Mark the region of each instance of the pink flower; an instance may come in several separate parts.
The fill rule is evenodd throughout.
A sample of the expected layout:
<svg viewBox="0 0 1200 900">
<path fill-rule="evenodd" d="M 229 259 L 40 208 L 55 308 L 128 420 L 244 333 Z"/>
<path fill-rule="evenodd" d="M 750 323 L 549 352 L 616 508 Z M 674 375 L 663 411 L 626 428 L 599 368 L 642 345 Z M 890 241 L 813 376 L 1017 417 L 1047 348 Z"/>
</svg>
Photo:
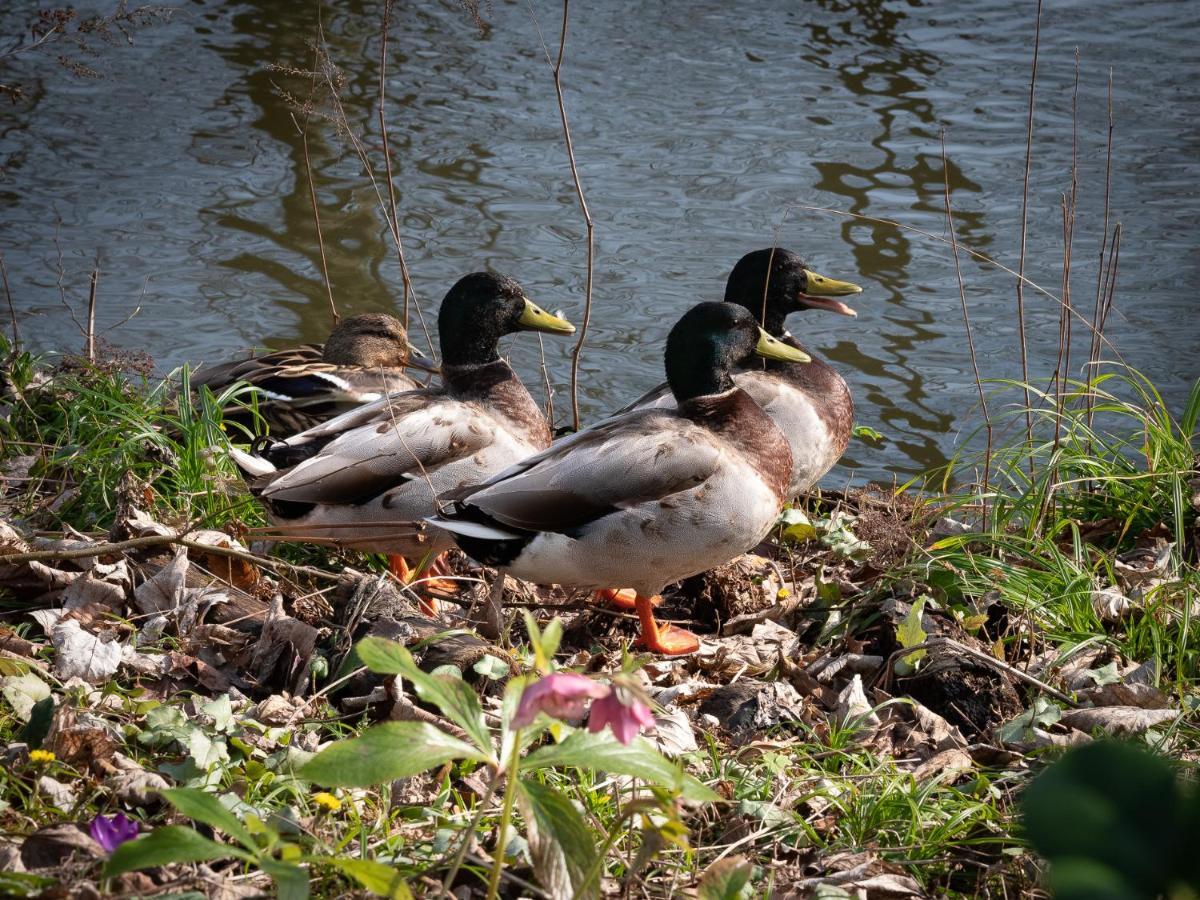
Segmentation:
<svg viewBox="0 0 1200 900">
<path fill-rule="evenodd" d="M 524 689 L 515 715 L 511 724 L 513 728 L 522 728 L 532 724 L 539 712 L 560 719 L 576 719 L 582 716 L 587 700 L 607 697 L 611 693 L 611 689 L 583 676 L 570 673 L 553 673 L 542 678 Z"/>
<path fill-rule="evenodd" d="M 654 726 L 655 722 L 650 706 L 635 697 L 629 696 L 629 703 L 622 703 L 621 692 L 612 691 L 608 695 L 598 699 L 592 704 L 588 725 L 588 732 L 599 732 L 608 724 L 615 738 L 623 744 L 629 744 L 640 731 Z"/>
</svg>

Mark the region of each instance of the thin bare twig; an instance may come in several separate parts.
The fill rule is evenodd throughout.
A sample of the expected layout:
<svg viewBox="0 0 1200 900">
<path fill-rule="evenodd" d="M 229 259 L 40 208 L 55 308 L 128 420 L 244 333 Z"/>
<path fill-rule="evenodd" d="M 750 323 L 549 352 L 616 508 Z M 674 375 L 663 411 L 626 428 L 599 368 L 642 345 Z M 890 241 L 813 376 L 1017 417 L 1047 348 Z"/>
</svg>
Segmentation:
<svg viewBox="0 0 1200 900">
<path fill-rule="evenodd" d="M 1109 231 L 1111 191 L 1111 175 L 1114 129 L 1113 102 L 1113 72 L 1110 66 L 1107 89 L 1107 119 L 1108 125 L 1106 145 L 1105 192 L 1103 229 L 1098 253 L 1095 301 L 1090 339 L 1088 361 L 1090 374 L 1099 358 L 1101 329 L 1100 323 L 1104 291 L 1105 256 Z M 1089 392 L 1086 402 L 1088 421 L 1090 426 L 1094 401 Z M 1089 437 L 1089 453 L 1091 446 Z"/>
<path fill-rule="evenodd" d="M 385 116 L 386 76 L 386 52 L 393 0 L 384 0 L 382 11 L 379 72 L 378 117 L 382 148 L 385 161 L 390 210 L 389 226 L 397 252 L 404 293 L 402 320 L 405 330 L 409 328 L 410 299 L 415 303 L 415 295 L 401 239 L 397 200 L 393 177 L 391 155 Z"/>
<path fill-rule="evenodd" d="M 1023 181 L 1020 251 L 1016 289 L 1018 324 L 1026 425 L 1026 441 L 1031 446 L 1033 442 L 1033 426 L 1029 387 L 1029 372 L 1024 309 L 1023 275 L 1025 267 L 1028 227 L 1028 197 L 1032 156 L 1033 128 L 1038 59 L 1040 44 L 1040 30 L 1042 10 L 1042 0 L 1038 0 L 1036 15 L 1035 34 L 1028 105 L 1027 130 L 1027 141 Z M 1033 475 L 1034 460 L 1031 452 L 1029 459 L 1030 475 Z"/>
<path fill-rule="evenodd" d="M 95 316 L 99 271 L 98 266 L 93 268 L 91 275 L 88 303 L 87 320 L 87 329 L 85 337 L 86 355 L 89 362 L 94 363 L 96 358 L 95 351 Z"/>
<path fill-rule="evenodd" d="M 950 245 L 950 239 L 913 225 L 886 218 L 857 213 L 831 207 L 803 204 L 792 204 L 785 208 L 784 219 L 795 210 L 818 212 L 876 224 L 881 224 L 919 235 L 926 239 Z M 1018 278 L 1028 287 L 1057 304 L 1062 304 L 1061 298 L 1028 277 L 1019 275 L 1015 270 L 982 252 L 960 243 L 959 250 L 973 258 L 996 268 L 1001 271 Z M 1125 362 L 1119 348 L 1101 335 L 1100 339 L 1120 362 Z M 1075 319 L 1094 333 L 1092 324 L 1076 310 L 1072 309 L 1071 314 Z"/>
<path fill-rule="evenodd" d="M 1072 136 L 1070 182 L 1069 192 L 1061 197 L 1061 207 L 1063 226 L 1063 256 L 1061 289 L 1062 303 L 1059 320 L 1058 351 L 1054 373 L 1055 401 L 1058 411 L 1062 413 L 1063 395 L 1069 377 L 1072 333 L 1070 313 L 1071 307 L 1071 277 L 1073 249 L 1073 236 L 1076 217 L 1078 184 L 1077 108 L 1079 81 L 1079 49 L 1076 47 L 1074 57 L 1074 81 L 1072 97 Z M 1063 418 L 1061 414 L 1055 416 L 1055 429 L 1052 458 L 1056 456 L 1061 440 Z M 1048 501 L 1052 491 L 1047 494 Z"/>
<path fill-rule="evenodd" d="M 320 217 L 318 201 L 308 147 L 308 128 L 311 116 L 306 109 L 303 126 L 296 122 L 295 115 L 290 116 L 302 139 L 302 150 L 318 244 L 322 272 L 332 319 L 332 324 L 336 327 L 340 318 L 334 298 L 329 273 Z M 316 65 L 314 61 L 314 70 L 312 92 L 315 96 L 316 84 Z"/>
<path fill-rule="evenodd" d="M 944 197 L 948 231 L 950 238 L 968 347 L 987 437 L 987 444 L 981 493 L 982 517 L 982 527 L 986 531 L 988 512 L 987 498 L 990 480 L 990 464 L 993 447 L 993 427 L 988 408 L 975 348 L 965 292 L 965 285 L 961 270 L 956 232 L 952 212 L 948 162 L 945 144 L 945 130 L 941 134 L 941 145 L 944 179 Z"/>
<path fill-rule="evenodd" d="M 584 310 L 577 341 L 572 351 L 571 373 L 572 417 L 573 429 L 580 430 L 580 419 L 578 397 L 578 374 L 581 355 L 588 331 L 591 316 L 594 264 L 594 223 L 587 205 L 578 171 L 563 93 L 561 73 L 565 55 L 570 0 L 564 0 L 559 47 L 556 61 L 553 65 L 553 74 L 557 101 L 576 197 L 586 225 L 587 260 Z M 549 64 L 550 56 L 531 5 L 530 11 Z"/>
<path fill-rule="evenodd" d="M 0 252 L 0 277 L 2 279 L 9 311 L 13 335 L 13 339 L 14 349 L 19 349 L 21 341 L 17 317 L 13 301 L 3 254 Z"/>
</svg>

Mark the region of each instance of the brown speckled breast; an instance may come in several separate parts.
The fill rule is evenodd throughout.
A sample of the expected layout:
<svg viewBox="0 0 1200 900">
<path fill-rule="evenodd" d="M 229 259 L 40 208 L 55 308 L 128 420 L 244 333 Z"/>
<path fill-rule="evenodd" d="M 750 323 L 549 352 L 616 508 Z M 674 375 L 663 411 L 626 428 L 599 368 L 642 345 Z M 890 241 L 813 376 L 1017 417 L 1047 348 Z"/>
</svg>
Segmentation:
<svg viewBox="0 0 1200 900">
<path fill-rule="evenodd" d="M 552 437 L 550 428 L 541 410 L 512 368 L 502 359 L 479 366 L 443 366 L 443 382 L 447 394 L 455 399 L 478 402 L 510 421 L 515 431 L 540 450 L 550 446 Z"/>
<path fill-rule="evenodd" d="M 848 385 L 835 369 L 802 346 L 791 335 L 782 338 L 785 342 L 808 353 L 812 358 L 811 363 L 791 363 L 776 361 L 767 361 L 765 367 L 767 371 L 786 380 L 809 397 L 822 421 L 828 430 L 839 457 L 848 446 L 854 421 L 854 404 Z"/>
<path fill-rule="evenodd" d="M 719 435 L 741 451 L 782 504 L 787 498 L 792 466 L 792 454 L 785 436 L 770 418 L 744 390 L 737 388 L 720 395 L 696 398 L 680 404 L 680 413 L 693 421 Z"/>
</svg>

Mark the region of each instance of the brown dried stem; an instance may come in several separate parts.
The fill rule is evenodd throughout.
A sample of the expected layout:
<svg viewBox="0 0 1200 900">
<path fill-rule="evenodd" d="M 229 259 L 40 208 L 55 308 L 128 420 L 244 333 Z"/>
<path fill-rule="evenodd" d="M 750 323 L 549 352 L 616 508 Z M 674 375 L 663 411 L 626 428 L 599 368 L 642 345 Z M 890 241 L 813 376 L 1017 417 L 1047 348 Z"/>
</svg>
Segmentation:
<svg viewBox="0 0 1200 900">
<path fill-rule="evenodd" d="M 584 310 L 578 339 L 572 351 L 571 373 L 572 421 L 574 430 L 580 429 L 580 420 L 578 398 L 578 374 L 581 354 L 587 335 L 591 316 L 594 263 L 594 224 L 586 201 L 578 171 L 563 93 L 561 74 L 564 60 L 568 26 L 569 0 L 564 0 L 558 55 L 552 67 L 557 101 L 575 193 L 586 225 L 587 260 Z M 531 6 L 531 13 L 549 63 L 550 57 Z"/>
<path fill-rule="evenodd" d="M 90 363 L 94 363 L 96 358 L 95 351 L 95 316 L 99 271 L 98 267 L 94 267 L 91 274 L 87 315 L 87 326 L 85 338 L 85 345 L 86 357 Z"/>
<path fill-rule="evenodd" d="M 1039 53 L 1042 0 L 1038 0 L 1036 15 L 1035 35 L 1028 105 L 1027 128 L 1027 140 L 1023 182 L 1020 251 L 1016 289 L 1018 324 L 1026 425 L 1026 441 L 1031 446 L 1033 442 L 1033 427 L 1029 385 L 1029 372 L 1024 309 L 1023 279 L 1025 264 L 1028 228 L 1028 206 L 1029 184 L 1032 158 L 1033 128 L 1038 57 Z M 1032 477 L 1034 463 L 1033 454 L 1029 455 L 1030 473 Z"/>
<path fill-rule="evenodd" d="M 381 16 L 378 109 L 378 117 L 382 148 L 385 162 L 390 211 L 389 226 L 397 252 L 404 293 L 402 313 L 402 321 L 406 330 L 409 326 L 410 300 L 415 301 L 415 295 L 408 266 L 402 244 L 396 194 L 393 177 L 391 154 L 385 117 L 386 77 L 386 55 L 393 0 L 384 0 Z"/>
<path fill-rule="evenodd" d="M 292 119 L 302 137 L 302 150 L 319 250 L 322 272 L 331 314 L 333 326 L 337 325 L 340 318 L 334 298 L 329 274 L 318 203 L 308 145 L 308 128 L 311 118 L 311 104 L 316 92 L 316 62 L 314 59 L 314 69 L 309 103 L 305 107 L 303 127 L 297 123 L 293 114 Z"/>
<path fill-rule="evenodd" d="M 18 321 L 14 305 L 3 254 L 0 252 L 0 278 L 2 280 L 8 306 L 13 335 L 13 341 L 14 349 L 18 349 L 21 343 Z"/>
<path fill-rule="evenodd" d="M 945 145 L 945 134 L 944 129 L 941 134 L 941 145 L 944 179 L 944 197 L 948 231 L 950 239 L 967 342 L 987 437 L 987 444 L 984 466 L 983 482 L 981 488 L 982 528 L 986 532 L 988 511 L 987 499 L 990 481 L 990 463 L 993 447 L 993 427 L 988 408 L 975 348 L 958 251 L 959 247 L 952 212 L 948 162 Z"/>
</svg>

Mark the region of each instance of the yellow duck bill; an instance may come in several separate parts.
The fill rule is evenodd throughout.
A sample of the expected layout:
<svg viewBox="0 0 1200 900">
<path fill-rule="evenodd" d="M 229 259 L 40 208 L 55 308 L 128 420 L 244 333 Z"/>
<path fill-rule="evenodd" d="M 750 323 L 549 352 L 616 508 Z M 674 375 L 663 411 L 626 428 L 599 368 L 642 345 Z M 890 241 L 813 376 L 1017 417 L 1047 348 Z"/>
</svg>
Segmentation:
<svg viewBox="0 0 1200 900">
<path fill-rule="evenodd" d="M 833 279 L 805 268 L 806 284 L 802 297 L 806 306 L 820 309 L 851 317 L 857 317 L 856 311 L 848 305 L 833 298 L 862 293 L 862 288 L 858 285 L 850 282 Z"/>
<path fill-rule="evenodd" d="M 773 337 L 760 327 L 759 332 L 759 339 L 755 348 L 755 353 L 764 358 L 787 362 L 807 363 L 811 361 L 811 357 L 806 353 Z"/>
<path fill-rule="evenodd" d="M 560 316 L 552 314 L 542 309 L 527 298 L 524 298 L 524 308 L 518 320 L 524 330 L 530 330 L 559 335 L 572 335 L 576 330 L 575 326 Z"/>
</svg>

